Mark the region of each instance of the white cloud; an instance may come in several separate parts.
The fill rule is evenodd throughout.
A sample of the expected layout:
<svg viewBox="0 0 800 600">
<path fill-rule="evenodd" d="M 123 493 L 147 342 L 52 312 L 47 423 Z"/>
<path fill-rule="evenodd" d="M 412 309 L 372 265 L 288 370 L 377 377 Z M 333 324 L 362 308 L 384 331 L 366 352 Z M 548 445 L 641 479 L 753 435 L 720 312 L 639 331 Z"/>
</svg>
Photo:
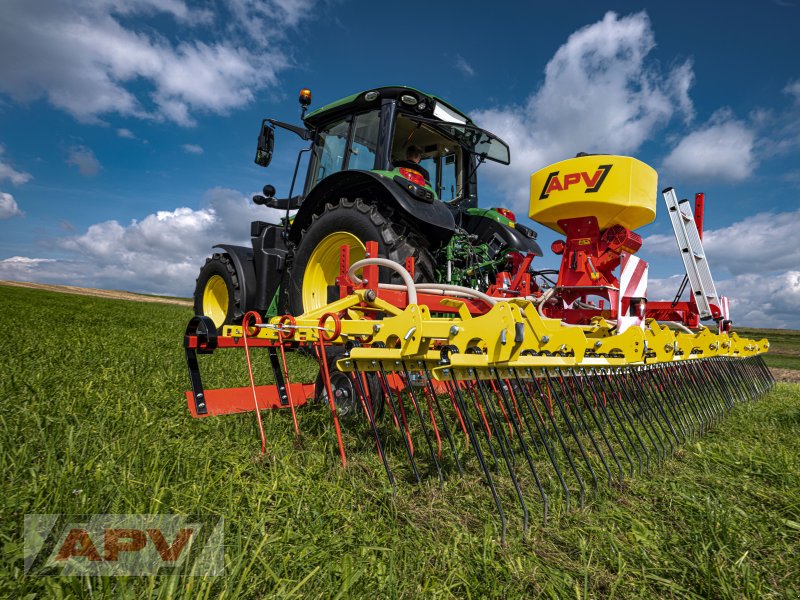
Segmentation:
<svg viewBox="0 0 800 600">
<path fill-rule="evenodd" d="M 800 80 L 796 80 L 787 84 L 784 90 L 787 94 L 791 95 L 796 103 L 800 103 Z"/>
<path fill-rule="evenodd" d="M 718 295 L 728 297 L 730 312 L 734 325 L 759 327 L 800 329 L 800 271 L 793 268 L 782 273 L 771 275 L 752 273 L 715 281 Z M 675 276 L 664 279 L 651 279 L 648 283 L 648 301 L 671 301 L 678 289 L 683 276 Z M 684 293 L 683 300 L 688 297 Z"/>
<path fill-rule="evenodd" d="M 187 127 L 195 123 L 193 113 L 206 111 L 222 113 L 251 103 L 257 91 L 275 85 L 278 72 L 291 63 L 279 46 L 288 28 L 296 26 L 305 15 L 313 14 L 310 1 L 271 0 L 266 2 L 242 1 L 216 4 L 213 10 L 177 0 L 158 1 L 80 0 L 70 3 L 53 3 L 46 0 L 6 0 L 0 22 L 0 91 L 21 103 L 43 98 L 82 121 L 93 122 L 110 113 L 141 118 L 169 119 Z M 168 39 L 155 20 L 165 14 L 178 21 L 180 39 Z"/>
<path fill-rule="evenodd" d="M 488 166 L 488 174 L 521 211 L 526 209 L 530 174 L 552 162 L 572 156 L 581 151 L 604 153 L 632 153 L 677 113 L 691 119 L 693 108 L 688 92 L 694 78 L 691 64 L 687 61 L 664 74 L 647 57 L 655 45 L 649 17 L 643 12 L 621 17 L 610 11 L 598 22 L 576 31 L 557 51 L 545 68 L 545 79 L 539 89 L 521 106 L 507 106 L 480 111 L 472 115 L 479 124 L 496 133 L 511 145 L 513 163 L 510 168 Z"/>
<path fill-rule="evenodd" d="M 663 167 L 672 176 L 697 181 L 722 181 L 735 182 L 744 180 L 752 174 L 757 162 L 754 152 L 756 133 L 752 127 L 734 117 L 730 110 L 722 109 L 713 114 L 707 124 L 683 138 L 664 160 Z"/>
<path fill-rule="evenodd" d="M 188 153 L 193 154 L 199 155 L 204 153 L 204 149 L 200 145 L 194 144 L 184 144 L 182 147 L 184 151 Z"/>
<path fill-rule="evenodd" d="M 117 130 L 117 135 L 122 138 L 131 139 L 136 139 L 136 137 L 130 129 L 124 128 L 120 128 L 118 129 Z"/>
<path fill-rule="evenodd" d="M 797 229 L 800 222 L 800 209 L 791 212 L 771 213 L 759 213 L 722 228 L 703 231 L 703 245 L 712 273 L 716 276 L 727 273 L 735 276 L 767 274 L 794 269 L 800 265 L 800 238 L 797 234 Z M 673 236 L 656 234 L 644 239 L 643 249 L 648 253 L 666 256 L 677 256 L 678 249 Z"/>
<path fill-rule="evenodd" d="M 7 219 L 18 216 L 23 216 L 24 214 L 19 208 L 14 198 L 10 193 L 0 192 L 0 220 Z"/>
<path fill-rule="evenodd" d="M 460 55 L 456 55 L 455 68 L 460 71 L 466 76 L 471 77 L 475 75 L 475 71 L 473 67 Z"/>
<path fill-rule="evenodd" d="M 81 175 L 88 177 L 95 176 L 101 170 L 102 166 L 90 148 L 83 146 L 74 146 L 68 149 L 68 153 L 66 163 L 77 167 Z"/>
<path fill-rule="evenodd" d="M 283 212 L 254 205 L 239 192 L 215 187 L 206 194 L 202 209 L 184 207 L 169 211 L 160 211 L 125 225 L 113 220 L 94 224 L 81 234 L 56 240 L 55 245 L 71 257 L 66 260 L 13 258 L 0 261 L 0 278 L 44 282 L 185 296 L 191 296 L 198 272 L 215 243 L 231 243 L 250 246 L 249 225 L 252 220 L 278 222 Z"/>
<path fill-rule="evenodd" d="M 18 171 L 0 159 L 0 181 L 6 180 L 10 180 L 13 185 L 21 185 L 32 179 L 32 177 L 29 173 Z M 5 153 L 5 148 L 0 144 L 0 157 Z"/>
</svg>

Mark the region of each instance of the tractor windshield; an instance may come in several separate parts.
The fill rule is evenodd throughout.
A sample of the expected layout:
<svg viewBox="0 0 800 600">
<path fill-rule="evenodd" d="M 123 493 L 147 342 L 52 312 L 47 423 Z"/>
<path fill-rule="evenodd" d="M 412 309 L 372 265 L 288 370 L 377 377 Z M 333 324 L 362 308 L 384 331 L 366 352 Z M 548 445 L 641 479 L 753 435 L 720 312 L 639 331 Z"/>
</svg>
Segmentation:
<svg viewBox="0 0 800 600">
<path fill-rule="evenodd" d="M 391 156 L 392 163 L 397 166 L 403 164 L 408 148 L 413 145 L 421 149 L 421 159 L 419 163 L 430 176 L 429 182 L 440 200 L 449 201 L 455 200 L 463 195 L 464 168 L 468 163 L 468 155 L 462 146 L 453 136 L 446 134 L 429 123 L 401 114 L 396 121 Z"/>
<path fill-rule="evenodd" d="M 471 153 L 479 157 L 506 165 L 510 163 L 510 153 L 508 145 L 492 133 L 470 124 L 450 122 L 414 116 L 413 119 L 430 125 L 454 140 Z"/>
</svg>

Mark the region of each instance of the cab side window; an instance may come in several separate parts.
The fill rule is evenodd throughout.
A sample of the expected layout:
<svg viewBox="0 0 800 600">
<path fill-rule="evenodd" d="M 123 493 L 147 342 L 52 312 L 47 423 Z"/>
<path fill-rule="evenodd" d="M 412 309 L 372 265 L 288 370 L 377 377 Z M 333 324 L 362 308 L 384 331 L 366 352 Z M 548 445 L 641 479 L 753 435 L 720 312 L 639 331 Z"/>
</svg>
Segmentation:
<svg viewBox="0 0 800 600">
<path fill-rule="evenodd" d="M 380 111 L 374 110 L 367 113 L 357 115 L 354 120 L 354 125 L 353 137 L 348 165 L 348 170 L 358 169 L 363 170 L 370 170 L 374 168 L 378 140 L 380 120 Z"/>
<path fill-rule="evenodd" d="M 315 168 L 313 175 L 313 186 L 324 178 L 342 169 L 344 162 L 349 126 L 349 121 L 341 120 L 332 124 L 319 132 L 314 149 Z"/>
</svg>

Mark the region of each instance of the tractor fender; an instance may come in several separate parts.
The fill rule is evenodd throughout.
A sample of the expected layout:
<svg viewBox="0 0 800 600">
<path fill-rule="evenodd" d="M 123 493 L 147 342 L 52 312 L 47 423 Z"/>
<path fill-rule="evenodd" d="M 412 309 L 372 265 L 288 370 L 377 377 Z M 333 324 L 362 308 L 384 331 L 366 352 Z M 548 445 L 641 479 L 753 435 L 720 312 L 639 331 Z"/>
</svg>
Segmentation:
<svg viewBox="0 0 800 600">
<path fill-rule="evenodd" d="M 419 224 L 427 237 L 433 241 L 441 242 L 450 238 L 455 230 L 455 222 L 453 214 L 444 202 L 437 200 L 427 202 L 413 198 L 392 179 L 372 171 L 350 170 L 333 174 L 322 180 L 309 192 L 295 217 L 288 239 L 294 243 L 298 242 L 302 232 L 310 223 L 314 214 L 326 203 L 336 204 L 342 197 L 357 198 L 372 198 L 400 212 L 408 222 Z"/>
<path fill-rule="evenodd" d="M 254 254 L 252 248 L 227 244 L 217 244 L 212 248 L 219 248 L 225 251 L 229 256 L 236 270 L 242 301 L 243 299 L 242 315 L 236 315 L 237 317 L 241 316 L 254 305 L 257 284 L 254 263 Z"/>
<path fill-rule="evenodd" d="M 531 232 L 525 225 L 519 228 L 509 226 L 486 216 L 478 215 L 463 215 L 464 227 L 469 233 L 477 235 L 479 240 L 485 243 L 489 243 L 496 239 L 506 248 L 524 253 L 529 252 L 539 257 L 544 256 L 541 248 L 534 238 L 523 233 L 523 227 L 525 231 Z"/>
</svg>

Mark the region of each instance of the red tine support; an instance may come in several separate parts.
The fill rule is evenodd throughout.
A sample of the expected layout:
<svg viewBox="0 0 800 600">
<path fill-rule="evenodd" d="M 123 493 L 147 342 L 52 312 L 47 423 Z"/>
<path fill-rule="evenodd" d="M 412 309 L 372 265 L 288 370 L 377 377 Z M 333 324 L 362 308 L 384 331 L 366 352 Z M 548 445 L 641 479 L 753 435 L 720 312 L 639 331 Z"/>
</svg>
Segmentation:
<svg viewBox="0 0 800 600">
<path fill-rule="evenodd" d="M 429 390 L 427 385 L 423 387 L 423 392 L 429 409 L 429 413 L 437 442 L 438 450 L 438 457 L 441 458 L 442 452 L 442 444 L 432 406 L 432 401 Z"/>
<path fill-rule="evenodd" d="M 515 394 L 512 386 L 509 379 L 505 379 L 504 381 L 509 391 L 509 394 L 511 398 L 513 407 L 520 427 L 521 431 L 524 431 L 525 423 L 520 414 Z"/>
<path fill-rule="evenodd" d="M 335 428 L 343 468 L 346 467 L 346 458 L 341 431 L 332 390 L 330 376 L 325 348 L 325 341 L 330 341 L 338 337 L 341 330 L 341 324 L 339 318 L 335 315 L 331 313 L 325 313 L 320 319 L 318 325 L 320 329 L 319 339 L 316 348 L 321 368 L 320 370 L 327 394 Z M 328 319 L 333 319 L 335 323 L 334 335 L 329 337 L 325 328 L 325 324 Z"/>
<path fill-rule="evenodd" d="M 509 416 L 506 411 L 500 398 L 499 391 L 494 380 L 490 380 L 490 384 L 496 400 L 499 406 L 508 426 L 509 430 L 509 434 L 512 439 L 514 434 L 512 425 Z"/>
<path fill-rule="evenodd" d="M 253 311 L 246 313 L 242 321 L 243 333 L 243 339 L 248 370 L 252 391 L 255 411 L 261 440 L 261 453 L 266 454 L 266 442 L 260 410 L 258 405 L 258 401 L 251 360 L 248 342 L 248 337 L 258 334 L 258 328 L 249 326 L 251 318 L 256 326 L 261 324 L 261 319 L 259 314 Z"/>
</svg>

